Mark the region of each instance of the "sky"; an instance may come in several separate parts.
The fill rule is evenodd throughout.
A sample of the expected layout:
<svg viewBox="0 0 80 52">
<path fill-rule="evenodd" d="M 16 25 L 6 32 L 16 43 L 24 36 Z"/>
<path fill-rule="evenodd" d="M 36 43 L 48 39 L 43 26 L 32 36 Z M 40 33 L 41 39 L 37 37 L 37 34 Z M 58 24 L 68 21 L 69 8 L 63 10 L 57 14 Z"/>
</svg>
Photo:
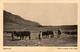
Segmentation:
<svg viewBox="0 0 80 52">
<path fill-rule="evenodd" d="M 37 22 L 41 24 L 42 25 L 76 25 L 77 23 L 77 4 L 75 3 L 4 3 L 4 10 L 5 10 L 12 13 L 20 16 L 25 19 Z"/>
</svg>

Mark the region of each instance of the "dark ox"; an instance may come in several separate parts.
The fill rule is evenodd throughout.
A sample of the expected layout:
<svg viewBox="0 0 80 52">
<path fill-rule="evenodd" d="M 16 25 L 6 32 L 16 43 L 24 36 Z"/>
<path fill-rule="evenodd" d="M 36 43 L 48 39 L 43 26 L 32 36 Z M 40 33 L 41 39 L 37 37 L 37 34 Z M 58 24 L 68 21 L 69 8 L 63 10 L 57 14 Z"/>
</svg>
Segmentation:
<svg viewBox="0 0 80 52">
<path fill-rule="evenodd" d="M 14 34 L 15 36 L 20 37 L 21 40 L 26 39 L 28 37 L 30 39 L 31 39 L 30 32 L 29 31 L 25 31 L 17 32 L 15 30 Z"/>
<path fill-rule="evenodd" d="M 54 36 L 54 35 L 53 31 L 44 31 L 46 32 L 42 32 L 42 37 L 46 36 L 44 37 L 49 38 L 49 35 L 52 39 Z"/>
</svg>

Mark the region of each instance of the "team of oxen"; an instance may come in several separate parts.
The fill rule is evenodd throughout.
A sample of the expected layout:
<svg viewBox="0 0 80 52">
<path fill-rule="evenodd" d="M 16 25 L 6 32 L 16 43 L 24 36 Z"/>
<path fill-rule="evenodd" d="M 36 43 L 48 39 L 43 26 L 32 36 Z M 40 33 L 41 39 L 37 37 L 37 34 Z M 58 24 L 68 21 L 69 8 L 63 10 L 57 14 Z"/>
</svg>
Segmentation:
<svg viewBox="0 0 80 52">
<path fill-rule="evenodd" d="M 23 39 L 29 38 L 30 41 L 31 37 L 31 32 L 29 31 L 13 31 L 11 32 L 12 31 L 6 33 L 11 33 L 12 35 L 11 34 L 12 40 L 16 39 L 13 37 L 15 36 L 20 38 L 20 40 L 25 40 Z M 38 35 L 38 39 L 40 40 L 45 37 L 46 38 L 50 38 L 48 37 L 53 38 L 54 38 L 54 32 L 52 31 L 47 31 L 49 30 L 45 31 L 40 31 Z M 61 31 L 59 30 L 57 30 L 58 37 L 57 35 L 58 39 L 59 38 L 61 34 Z"/>
</svg>

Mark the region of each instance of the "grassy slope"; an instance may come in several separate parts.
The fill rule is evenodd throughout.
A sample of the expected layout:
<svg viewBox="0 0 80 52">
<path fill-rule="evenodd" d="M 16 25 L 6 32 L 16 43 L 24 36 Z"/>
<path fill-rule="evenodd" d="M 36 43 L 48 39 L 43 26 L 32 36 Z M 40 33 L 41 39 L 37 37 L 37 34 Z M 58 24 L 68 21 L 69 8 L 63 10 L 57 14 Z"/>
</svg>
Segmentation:
<svg viewBox="0 0 80 52">
<path fill-rule="evenodd" d="M 4 15 L 3 21 L 4 23 L 4 30 L 8 30 L 10 27 L 10 29 L 13 28 L 11 29 L 20 28 L 24 29 L 25 27 L 27 28 L 31 27 L 29 28 L 33 27 L 31 28 L 41 26 L 39 23 L 28 20 L 26 20 L 22 18 L 20 17 L 22 16 L 15 15 L 9 12 L 5 11 L 4 12 L 3 16 Z"/>
</svg>

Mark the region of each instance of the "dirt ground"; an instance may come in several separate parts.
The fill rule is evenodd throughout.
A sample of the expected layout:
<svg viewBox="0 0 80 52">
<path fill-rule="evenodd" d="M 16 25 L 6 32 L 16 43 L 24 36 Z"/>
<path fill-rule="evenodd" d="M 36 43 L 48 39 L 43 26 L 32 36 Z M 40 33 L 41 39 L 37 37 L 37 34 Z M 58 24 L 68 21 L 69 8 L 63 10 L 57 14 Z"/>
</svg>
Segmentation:
<svg viewBox="0 0 80 52">
<path fill-rule="evenodd" d="M 77 37 L 71 37 L 66 34 L 61 34 L 60 38 L 57 38 L 56 36 L 53 38 L 44 38 L 41 40 L 38 39 L 37 34 L 38 33 L 35 33 L 31 34 L 32 37 L 30 41 L 27 37 L 26 40 L 19 40 L 19 38 L 15 37 L 15 40 L 13 42 L 11 36 L 12 35 L 4 33 L 3 42 L 4 44 L 2 45 L 7 46 L 51 46 L 49 47 L 57 46 L 61 46 L 65 47 L 63 46 L 70 47 L 76 47 L 77 45 Z M 34 37 L 34 35 L 35 35 L 35 36 Z"/>
</svg>

